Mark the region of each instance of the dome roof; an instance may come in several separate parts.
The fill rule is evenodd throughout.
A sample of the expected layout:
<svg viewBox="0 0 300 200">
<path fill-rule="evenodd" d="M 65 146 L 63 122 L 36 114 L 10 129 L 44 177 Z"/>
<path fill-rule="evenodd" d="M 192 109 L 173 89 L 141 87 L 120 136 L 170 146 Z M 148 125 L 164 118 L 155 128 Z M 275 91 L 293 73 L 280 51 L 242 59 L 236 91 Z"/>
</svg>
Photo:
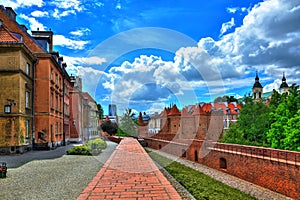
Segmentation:
<svg viewBox="0 0 300 200">
<path fill-rule="evenodd" d="M 280 84 L 280 89 L 284 88 L 288 88 L 289 87 L 287 83 L 286 82 L 285 74 L 283 72 L 283 76 L 281 86 Z"/>
<path fill-rule="evenodd" d="M 253 86 L 253 88 L 263 88 L 260 82 L 259 81 L 258 73 L 256 72 L 255 82 Z"/>
</svg>

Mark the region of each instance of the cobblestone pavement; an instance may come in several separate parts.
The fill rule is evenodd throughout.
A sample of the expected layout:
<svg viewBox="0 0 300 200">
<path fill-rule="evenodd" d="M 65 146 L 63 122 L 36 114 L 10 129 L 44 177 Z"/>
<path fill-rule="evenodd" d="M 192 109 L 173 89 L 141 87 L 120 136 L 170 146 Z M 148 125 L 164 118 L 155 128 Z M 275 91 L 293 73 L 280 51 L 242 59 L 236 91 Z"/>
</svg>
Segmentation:
<svg viewBox="0 0 300 200">
<path fill-rule="evenodd" d="M 67 148 L 71 148 L 72 144 L 66 147 L 60 147 L 54 150 L 49 151 L 29 152 L 17 156 L 1 156 L 0 161 L 6 161 L 9 165 L 6 179 L 0 179 L 0 200 L 69 200 L 76 199 L 88 184 L 95 176 L 113 152 L 118 144 L 108 141 L 107 140 L 108 146 L 99 156 L 86 156 L 64 155 Z"/>
<path fill-rule="evenodd" d="M 34 160 L 40 160 L 53 159 L 61 157 L 66 154 L 66 150 L 67 150 L 73 146 L 73 144 L 69 144 L 69 145 L 59 147 L 53 150 L 34 150 L 23 153 L 25 154 L 5 155 L 0 155 L 0 162 L 6 162 L 8 168 L 17 168 L 25 164 Z"/>
</svg>

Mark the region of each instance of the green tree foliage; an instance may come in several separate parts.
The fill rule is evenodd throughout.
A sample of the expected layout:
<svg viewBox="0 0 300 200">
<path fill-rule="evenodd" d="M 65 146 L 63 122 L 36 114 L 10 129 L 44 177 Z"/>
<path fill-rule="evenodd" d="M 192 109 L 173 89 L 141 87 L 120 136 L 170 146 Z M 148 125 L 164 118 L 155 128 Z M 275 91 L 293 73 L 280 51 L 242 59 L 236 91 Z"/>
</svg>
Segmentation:
<svg viewBox="0 0 300 200">
<path fill-rule="evenodd" d="M 271 112 L 269 116 L 270 118 L 271 126 L 267 134 L 268 141 L 270 142 L 272 148 L 284 149 L 291 150 L 299 150 L 300 143 L 299 134 L 299 126 L 297 130 L 298 125 L 293 123 L 299 122 L 300 98 L 299 86 L 293 85 L 289 89 L 289 96 L 285 93 L 280 96 L 280 102 L 276 108 L 276 101 L 273 106 L 275 109 Z"/>
<path fill-rule="evenodd" d="M 137 128 L 136 121 L 134 118 L 134 114 L 130 108 L 127 108 L 123 116 L 119 127 L 122 131 L 124 133 L 128 134 L 129 136 L 136 137 L 138 136 L 138 132 Z"/>
<path fill-rule="evenodd" d="M 284 145 L 285 149 L 291 150 L 300 151 L 300 109 L 298 109 L 298 111 L 296 115 L 292 118 L 288 120 L 287 124 L 285 127 L 285 131 L 284 135 L 286 135 L 286 138 L 284 138 Z"/>
<path fill-rule="evenodd" d="M 230 96 L 224 95 L 223 97 L 219 97 L 215 98 L 214 102 L 238 102 L 238 101 L 234 96 Z"/>
<path fill-rule="evenodd" d="M 247 98 L 245 105 L 244 104 L 241 111 L 236 125 L 232 124 L 229 129 L 221 140 L 221 142 L 232 143 L 244 144 L 260 146 L 266 146 L 267 141 L 266 134 L 269 126 L 269 122 L 268 118 L 269 114 L 269 108 L 260 101 L 254 101 L 250 98 Z"/>
<path fill-rule="evenodd" d="M 98 111 L 98 115 L 99 119 L 103 119 L 104 117 L 104 112 L 102 107 L 101 104 L 97 104 Z"/>
<path fill-rule="evenodd" d="M 118 125 L 107 118 L 102 122 L 101 126 L 100 126 L 103 132 L 107 132 L 109 135 L 113 135 L 117 133 Z"/>
<path fill-rule="evenodd" d="M 264 146 L 281 149 L 300 151 L 300 94 L 299 87 L 294 84 L 289 89 L 289 94 L 285 93 L 281 94 L 274 90 L 269 104 L 267 106 L 261 102 L 254 101 L 248 97 L 246 98 L 246 102 L 242 109 L 236 125 L 231 125 L 229 129 L 220 141 L 222 142 L 243 144 L 252 145 Z"/>
</svg>

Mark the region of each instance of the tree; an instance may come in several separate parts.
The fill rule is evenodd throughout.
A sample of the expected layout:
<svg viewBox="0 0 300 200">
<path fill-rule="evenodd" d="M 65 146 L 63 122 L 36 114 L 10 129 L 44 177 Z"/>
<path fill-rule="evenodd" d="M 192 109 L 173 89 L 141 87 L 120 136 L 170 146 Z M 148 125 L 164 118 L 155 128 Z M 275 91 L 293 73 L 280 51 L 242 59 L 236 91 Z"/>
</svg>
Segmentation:
<svg viewBox="0 0 300 200">
<path fill-rule="evenodd" d="M 99 119 L 103 119 L 104 117 L 104 112 L 102 107 L 101 104 L 97 104 L 98 114 Z"/>
<path fill-rule="evenodd" d="M 110 136 L 116 134 L 118 129 L 118 125 L 110 120 L 107 116 L 106 118 L 102 123 L 100 127 L 101 127 L 102 131 L 108 133 Z"/>
<path fill-rule="evenodd" d="M 139 114 L 138 121 L 138 125 L 143 126 L 145 125 L 141 111 Z"/>
<path fill-rule="evenodd" d="M 295 138 L 298 134 L 296 129 L 298 125 L 292 124 L 298 121 L 300 105 L 300 97 L 299 86 L 293 84 L 289 89 L 289 94 L 283 93 L 280 97 L 280 102 L 274 102 L 274 109 L 269 115 L 271 126 L 267 134 L 267 138 L 270 143 L 272 148 L 283 149 L 297 150 L 297 145 L 299 148 L 299 140 Z M 276 99 L 278 100 L 278 93 Z"/>
<path fill-rule="evenodd" d="M 266 146 L 267 144 L 266 132 L 268 131 L 269 123 L 269 118 L 268 120 L 269 112 L 269 108 L 260 101 L 255 101 L 248 97 L 245 104 L 242 108 L 240 115 L 237 121 L 237 125 L 232 124 L 229 129 L 226 133 L 221 140 L 222 142 L 233 143 L 253 145 L 262 146 Z"/>
<path fill-rule="evenodd" d="M 119 127 L 122 131 L 130 136 L 135 137 L 137 137 L 139 133 L 138 132 L 136 123 L 134 119 L 134 115 L 135 115 L 132 111 L 132 109 L 128 108 L 125 111 L 124 115 L 122 117 L 121 123 Z"/>
<path fill-rule="evenodd" d="M 223 97 L 219 97 L 215 98 L 214 102 L 217 102 L 215 103 L 220 102 L 229 102 L 227 103 L 234 102 L 238 102 L 238 101 L 234 96 L 230 96 L 224 95 Z"/>
<path fill-rule="evenodd" d="M 285 132 L 286 138 L 285 137 L 283 141 L 284 143 L 284 148 L 288 150 L 291 150 L 300 151 L 300 109 L 298 109 L 298 111 L 296 115 L 292 118 L 288 120 L 287 125 L 283 128 L 285 128 Z"/>
</svg>

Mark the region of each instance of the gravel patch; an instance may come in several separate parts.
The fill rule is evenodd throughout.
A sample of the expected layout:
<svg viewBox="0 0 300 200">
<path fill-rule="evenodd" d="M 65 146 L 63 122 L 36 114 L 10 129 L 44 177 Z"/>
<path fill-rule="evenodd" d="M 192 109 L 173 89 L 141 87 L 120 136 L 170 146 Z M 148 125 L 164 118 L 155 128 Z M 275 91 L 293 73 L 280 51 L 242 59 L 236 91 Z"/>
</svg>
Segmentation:
<svg viewBox="0 0 300 200">
<path fill-rule="evenodd" d="M 116 148 L 117 144 L 107 141 L 108 146 L 99 156 L 87 156 L 63 155 L 62 157 L 51 159 L 33 160 L 17 168 L 8 168 L 7 178 L 3 179 L 0 179 L 0 200 L 11 200 L 15 199 L 20 200 L 29 200 L 50 199 L 48 200 L 76 199 L 98 172 L 114 150 Z"/>
<path fill-rule="evenodd" d="M 258 199 L 265 200 L 292 200 L 292 198 L 290 198 L 281 194 L 272 191 L 254 184 L 246 181 L 225 173 L 219 171 L 197 163 L 174 156 L 170 154 L 152 149 L 149 149 L 149 150 L 159 154 L 174 161 L 178 162 L 191 168 L 199 171 L 223 183 L 246 193 Z"/>
</svg>

